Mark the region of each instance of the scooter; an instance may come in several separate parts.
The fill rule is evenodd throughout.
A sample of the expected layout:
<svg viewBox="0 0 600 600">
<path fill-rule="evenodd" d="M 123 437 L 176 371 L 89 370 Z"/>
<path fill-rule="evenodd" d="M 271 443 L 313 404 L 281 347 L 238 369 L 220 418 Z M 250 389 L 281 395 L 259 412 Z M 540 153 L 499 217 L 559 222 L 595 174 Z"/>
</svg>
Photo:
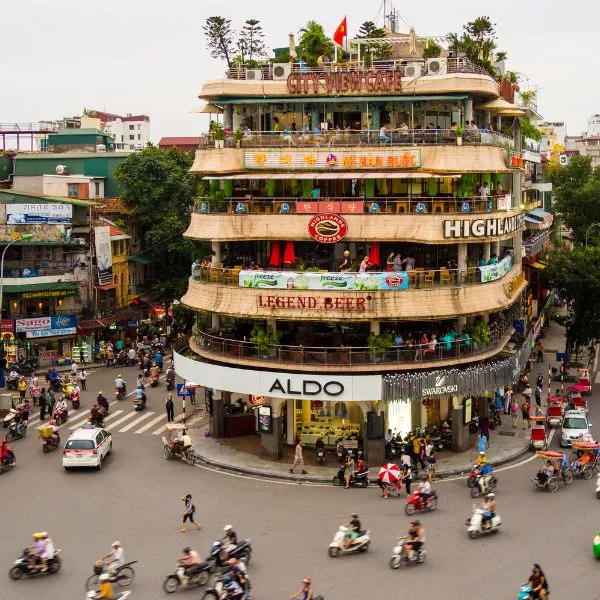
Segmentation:
<svg viewBox="0 0 600 600">
<path fill-rule="evenodd" d="M 344 545 L 344 541 L 346 538 L 346 532 L 349 530 L 344 526 L 340 526 L 329 546 L 329 556 L 334 558 L 342 554 L 350 554 L 358 552 L 366 552 L 370 543 L 370 531 L 359 531 L 359 537 L 352 539 L 352 542 L 347 549 Z"/>
<path fill-rule="evenodd" d="M 479 475 L 476 480 L 475 485 L 471 489 L 470 493 L 472 498 L 477 498 L 482 495 L 489 493 L 495 492 L 497 485 L 497 480 L 495 476 L 491 474 L 489 482 L 485 491 L 483 490 L 484 484 L 484 476 Z"/>
<path fill-rule="evenodd" d="M 59 410 L 61 411 L 56 411 L 53 415 L 53 417 L 55 421 L 57 426 L 59 426 L 66 422 L 68 419 L 68 411 L 66 410 Z"/>
<path fill-rule="evenodd" d="M 471 518 L 466 520 L 468 534 L 471 539 L 477 539 L 482 534 L 497 532 L 502 522 L 501 517 L 496 513 L 489 522 L 483 528 L 483 510 L 475 505 L 473 507 L 473 514 Z"/>
<path fill-rule="evenodd" d="M 60 436 L 58 432 L 55 432 L 53 436 L 43 439 L 43 443 L 42 448 L 44 453 L 47 453 L 58 448 L 60 444 Z"/>
<path fill-rule="evenodd" d="M 56 550 L 53 558 L 47 560 L 47 571 L 43 572 L 41 564 L 36 565 L 33 569 L 30 566 L 30 553 L 29 549 L 25 549 L 20 558 L 16 559 L 13 566 L 9 571 L 10 578 L 14 580 L 19 580 L 24 576 L 32 576 L 42 574 L 52 575 L 58 573 L 61 567 L 61 560 L 59 556 L 61 549 Z"/>
<path fill-rule="evenodd" d="M 115 389 L 115 393 L 116 399 L 120 401 L 121 400 L 125 399 L 126 395 L 126 387 L 120 387 L 122 388 L 117 388 Z"/>
<path fill-rule="evenodd" d="M 16 457 L 14 453 L 15 452 L 11 452 L 6 462 L 0 461 L 0 474 L 6 471 L 8 471 L 12 469 L 16 464 Z"/>
<path fill-rule="evenodd" d="M 11 425 L 15 418 L 17 414 L 17 411 L 13 408 L 12 407 L 4 418 L 2 424 L 3 428 L 6 429 Z"/>
<path fill-rule="evenodd" d="M 518 599 L 519 600 L 531 600 L 532 598 L 531 594 L 532 590 L 532 587 L 528 584 L 522 584 L 520 587 L 520 593 Z"/>
<path fill-rule="evenodd" d="M 234 557 L 247 565 L 250 563 L 252 551 L 251 542 L 250 538 L 239 541 L 235 548 L 228 550 L 226 554 L 228 559 Z M 224 567 L 223 559 L 223 545 L 219 540 L 212 543 L 210 554 L 206 559 L 210 566 L 210 572 L 214 573 L 218 567 Z"/>
<path fill-rule="evenodd" d="M 143 410 L 146 406 L 146 397 L 145 392 L 141 398 L 136 398 L 133 403 L 135 411 L 139 411 Z"/>
<path fill-rule="evenodd" d="M 349 487 L 367 488 L 369 482 L 368 476 L 370 471 L 366 470 L 361 472 L 350 478 Z M 338 473 L 333 479 L 333 485 L 337 486 L 341 486 L 345 483 L 344 479 L 344 475 L 345 467 L 341 467 Z"/>
<path fill-rule="evenodd" d="M 423 504 L 419 491 L 415 490 L 410 495 L 405 506 L 405 512 L 407 516 L 412 516 L 416 511 L 424 512 L 436 510 L 438 497 L 436 491 L 432 490 L 425 502 Z"/>
<path fill-rule="evenodd" d="M 597 499 L 600 499 L 600 472 L 597 477 L 596 486 L 596 495 Z"/>
<path fill-rule="evenodd" d="M 167 593 L 175 593 L 180 587 L 185 589 L 202 586 L 209 582 L 210 574 L 210 564 L 207 562 L 203 562 L 197 565 L 192 574 L 185 575 L 185 569 L 178 561 L 176 571 L 166 577 L 163 583 L 163 590 Z"/>
<path fill-rule="evenodd" d="M 15 391 L 17 390 L 18 382 L 18 378 L 12 378 L 8 377 L 7 379 L 6 377 L 6 389 Z"/>
<path fill-rule="evenodd" d="M 157 374 L 155 375 L 150 375 L 149 379 L 149 383 L 151 387 L 155 387 L 158 386 L 159 382 L 159 375 Z"/>
<path fill-rule="evenodd" d="M 5 437 L 8 442 L 19 439 L 24 438 L 27 432 L 27 422 L 22 423 L 22 427 L 19 428 L 20 423 L 13 422 L 9 427 Z"/>
<path fill-rule="evenodd" d="M 394 547 L 392 556 L 389 562 L 390 569 L 398 569 L 404 561 L 407 565 L 414 564 L 420 564 L 424 562 L 426 557 L 426 551 L 423 546 L 419 550 L 412 552 L 412 555 L 410 556 L 403 552 L 403 547 L 408 541 L 404 539 L 400 539 L 398 544 Z"/>
<path fill-rule="evenodd" d="M 471 470 L 467 479 L 467 484 L 469 488 L 471 488 L 475 486 L 480 472 L 480 465 L 476 464 L 474 464 L 471 469 Z"/>
<path fill-rule="evenodd" d="M 80 396 L 78 392 L 71 392 L 71 396 L 72 406 L 74 410 L 76 410 L 80 408 Z"/>
<path fill-rule="evenodd" d="M 172 372 L 166 376 L 167 390 L 171 392 L 174 388 L 175 380 L 175 374 L 176 373 Z"/>
<path fill-rule="evenodd" d="M 325 453 L 325 449 L 324 445 L 320 445 L 316 446 L 316 460 L 318 464 L 323 465 L 325 464 L 326 460 Z"/>
<path fill-rule="evenodd" d="M 131 594 L 132 592 L 128 590 L 127 591 L 123 591 L 112 596 L 113 600 L 124 600 L 128 598 Z M 86 593 L 86 600 L 90 600 L 96 597 L 97 593 L 97 592 L 93 590 Z"/>
<path fill-rule="evenodd" d="M 593 552 L 596 559 L 600 559 L 600 533 L 596 534 L 593 540 Z"/>
</svg>

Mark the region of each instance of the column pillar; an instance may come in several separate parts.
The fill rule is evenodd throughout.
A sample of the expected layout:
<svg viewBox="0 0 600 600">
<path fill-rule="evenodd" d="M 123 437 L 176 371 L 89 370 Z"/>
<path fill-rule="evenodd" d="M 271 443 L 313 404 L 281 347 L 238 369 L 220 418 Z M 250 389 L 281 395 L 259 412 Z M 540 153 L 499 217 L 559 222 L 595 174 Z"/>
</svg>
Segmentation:
<svg viewBox="0 0 600 600">
<path fill-rule="evenodd" d="M 491 253 L 491 247 L 490 242 L 484 242 L 483 245 L 483 259 L 486 265 L 489 261 Z"/>
<path fill-rule="evenodd" d="M 492 253 L 495 254 L 496 254 L 496 256 L 499 260 L 500 250 L 500 240 L 494 240 L 496 241 L 492 242 L 492 249 L 493 247 Z"/>
<path fill-rule="evenodd" d="M 458 282 L 467 280 L 467 243 L 459 243 L 457 249 L 458 278 Z"/>
<path fill-rule="evenodd" d="M 512 238 L 513 244 L 513 265 L 521 264 L 522 260 L 522 234 L 520 233 Z"/>
<path fill-rule="evenodd" d="M 468 428 L 468 425 L 463 425 L 463 406 L 451 409 L 452 421 L 453 425 L 452 430 L 452 450 L 454 451 L 463 452 L 469 449 L 470 445 L 470 436 Z"/>
<path fill-rule="evenodd" d="M 311 108 L 311 129 L 319 129 L 320 127 L 320 111 L 318 105 L 313 105 Z"/>
<path fill-rule="evenodd" d="M 374 104 L 371 112 L 372 118 L 372 122 L 370 128 L 376 132 L 374 135 L 379 135 L 378 132 L 381 126 L 381 120 L 380 122 L 381 114 L 381 109 L 379 104 Z"/>
<path fill-rule="evenodd" d="M 217 438 L 221 438 L 225 436 L 224 419 L 223 394 L 221 390 L 217 390 L 212 405 L 213 409 L 211 414 L 209 416 L 209 427 L 212 437 Z"/>
<path fill-rule="evenodd" d="M 379 335 L 380 333 L 380 322 L 378 321 L 372 321 L 374 320 L 370 321 L 370 333 L 374 335 Z"/>
<path fill-rule="evenodd" d="M 211 316 L 211 328 L 214 330 L 220 330 L 221 325 L 220 314 L 212 313 Z"/>
<path fill-rule="evenodd" d="M 225 106 L 224 113 L 224 121 L 223 119 L 224 128 L 233 128 L 233 112 L 234 108 L 233 105 L 229 104 Z"/>
<path fill-rule="evenodd" d="M 465 113 L 464 117 L 465 123 L 466 125 L 466 121 L 472 121 L 473 119 L 473 102 L 472 98 L 468 98 L 465 103 Z"/>
<path fill-rule="evenodd" d="M 462 316 L 457 317 L 458 333 L 462 333 L 466 325 L 467 321 L 466 317 Z"/>
<path fill-rule="evenodd" d="M 211 241 L 211 247 L 214 257 L 213 264 L 215 265 L 221 262 L 222 262 L 221 251 L 221 242 L 217 241 Z"/>
<path fill-rule="evenodd" d="M 277 460 L 283 456 L 283 420 L 281 416 L 281 406 L 287 402 L 285 399 L 270 399 L 270 404 L 272 411 L 272 432 L 268 433 L 260 432 L 261 439 L 260 454 L 261 457 Z"/>
</svg>

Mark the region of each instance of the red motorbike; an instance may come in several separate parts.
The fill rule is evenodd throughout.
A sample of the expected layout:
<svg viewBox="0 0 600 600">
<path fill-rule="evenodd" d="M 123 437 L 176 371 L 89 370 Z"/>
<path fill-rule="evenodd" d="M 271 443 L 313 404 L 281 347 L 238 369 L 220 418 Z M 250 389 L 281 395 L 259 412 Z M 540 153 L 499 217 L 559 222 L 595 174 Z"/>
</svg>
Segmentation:
<svg viewBox="0 0 600 600">
<path fill-rule="evenodd" d="M 470 488 L 474 487 L 477 483 L 478 478 L 480 473 L 481 466 L 477 464 L 474 464 L 470 472 L 467 480 L 467 484 L 469 488 Z"/>
<path fill-rule="evenodd" d="M 419 491 L 415 489 L 411 494 L 406 503 L 405 510 L 406 515 L 410 516 L 418 511 L 422 512 L 435 510 L 437 507 L 437 501 L 438 499 L 437 492 L 433 490 L 428 496 L 424 503 L 423 502 Z"/>
</svg>

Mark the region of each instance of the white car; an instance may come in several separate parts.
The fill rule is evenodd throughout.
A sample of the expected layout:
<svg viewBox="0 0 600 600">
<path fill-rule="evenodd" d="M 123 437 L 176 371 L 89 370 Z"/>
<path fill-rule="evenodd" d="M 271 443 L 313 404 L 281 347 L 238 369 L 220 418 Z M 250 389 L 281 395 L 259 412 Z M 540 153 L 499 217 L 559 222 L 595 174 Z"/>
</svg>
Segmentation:
<svg viewBox="0 0 600 600">
<path fill-rule="evenodd" d="M 100 470 L 103 461 L 112 451 L 112 437 L 110 433 L 104 429 L 95 427 L 90 425 L 84 425 L 73 432 L 67 441 L 63 451 L 63 466 L 65 470 L 69 470 L 74 467 L 95 467 Z"/>
<path fill-rule="evenodd" d="M 592 425 L 588 420 L 586 412 L 577 410 L 571 410 L 565 412 L 563 419 L 561 430 L 561 436 L 560 443 L 561 447 L 570 447 L 578 438 L 581 434 L 585 437 L 590 436 L 590 429 Z"/>
</svg>

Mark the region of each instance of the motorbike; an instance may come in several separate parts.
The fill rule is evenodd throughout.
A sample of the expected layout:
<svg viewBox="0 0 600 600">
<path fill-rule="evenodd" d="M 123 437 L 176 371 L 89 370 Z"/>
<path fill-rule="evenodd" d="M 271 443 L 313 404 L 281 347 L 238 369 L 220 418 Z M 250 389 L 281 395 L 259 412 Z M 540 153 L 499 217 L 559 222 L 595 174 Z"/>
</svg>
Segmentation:
<svg viewBox="0 0 600 600">
<path fill-rule="evenodd" d="M 61 560 L 59 556 L 62 550 L 58 549 L 56 550 L 53 558 L 47 560 L 47 571 L 42 573 L 42 568 L 41 564 L 37 564 L 32 568 L 30 565 L 30 551 L 27 547 L 23 552 L 20 558 L 16 559 L 13 566 L 9 571 L 10 578 L 14 580 L 19 580 L 24 576 L 28 577 L 43 574 L 52 575 L 58 573 L 61 567 Z"/>
<path fill-rule="evenodd" d="M 486 491 L 483 490 L 484 482 L 483 478 L 480 474 L 477 478 L 475 485 L 471 489 L 471 497 L 476 498 L 487 493 L 495 492 L 497 485 L 497 480 L 495 476 L 491 475 Z"/>
<path fill-rule="evenodd" d="M 14 453 L 10 453 L 8 458 L 6 462 L 2 461 L 0 461 L 0 474 L 10 470 L 16 466 L 16 457 Z"/>
<path fill-rule="evenodd" d="M 469 431 L 472 435 L 473 434 L 477 433 L 479 430 L 479 417 L 475 415 L 469 424 Z"/>
<path fill-rule="evenodd" d="M 17 414 L 17 410 L 13 408 L 11 408 L 4 418 L 2 424 L 3 428 L 6 429 L 11 425 L 15 418 Z"/>
<path fill-rule="evenodd" d="M 600 534 L 596 534 L 594 538 L 593 539 L 593 552 L 596 559 L 600 559 Z"/>
<path fill-rule="evenodd" d="M 128 366 L 129 363 L 127 353 L 124 351 L 120 351 L 118 355 L 116 356 L 114 365 L 117 366 Z"/>
<path fill-rule="evenodd" d="M 6 433 L 5 437 L 8 442 L 19 439 L 24 438 L 27 432 L 27 422 L 24 422 L 20 428 L 19 427 L 20 423 L 13 422 L 9 427 Z"/>
<path fill-rule="evenodd" d="M 117 568 L 114 573 L 110 573 L 110 577 L 109 581 L 112 583 L 116 583 L 121 587 L 128 587 L 133 581 L 135 577 L 135 572 L 132 566 L 139 561 L 130 561 Z M 87 591 L 95 591 L 99 585 L 99 576 L 105 572 L 105 563 L 101 560 L 94 563 L 93 574 L 86 580 L 85 587 Z"/>
<path fill-rule="evenodd" d="M 49 383 L 50 388 L 54 391 L 62 391 L 63 385 L 62 379 L 60 377 L 56 377 L 56 378 L 50 380 L 50 385 Z"/>
<path fill-rule="evenodd" d="M 175 380 L 175 373 L 171 371 L 166 377 L 167 390 L 171 392 L 174 388 Z"/>
<path fill-rule="evenodd" d="M 180 587 L 184 589 L 202 586 L 209 582 L 210 574 L 210 564 L 207 562 L 202 562 L 194 567 L 192 573 L 185 574 L 185 569 L 178 561 L 176 571 L 166 577 L 163 583 L 163 590 L 167 593 L 175 593 Z"/>
<path fill-rule="evenodd" d="M 25 359 L 21 359 L 12 363 L 9 368 L 10 370 L 14 370 L 21 375 L 26 377 L 29 376 L 35 372 L 39 366 L 37 359 L 29 358 Z"/>
<path fill-rule="evenodd" d="M 60 436 L 58 432 L 55 432 L 54 434 L 47 437 L 42 437 L 42 449 L 44 453 L 47 453 L 58 448 L 60 444 Z"/>
<path fill-rule="evenodd" d="M 597 499 L 600 499 L 600 472 L 597 477 L 596 486 L 596 495 Z"/>
<path fill-rule="evenodd" d="M 323 465 L 325 464 L 326 460 L 325 452 L 325 448 L 324 445 L 317 445 L 316 448 L 316 460 L 318 464 Z"/>
<path fill-rule="evenodd" d="M 480 469 L 480 465 L 474 463 L 467 479 L 467 485 L 470 489 L 476 485 L 478 477 L 479 477 Z"/>
<path fill-rule="evenodd" d="M 490 418 L 490 426 L 493 427 L 501 426 L 502 424 L 501 413 L 499 409 L 495 407 L 491 409 Z"/>
<path fill-rule="evenodd" d="M 68 411 L 64 410 L 59 410 L 61 411 L 56 411 L 53 415 L 53 417 L 55 421 L 57 426 L 59 426 L 66 422 L 68 419 Z"/>
<path fill-rule="evenodd" d="M 437 507 L 438 496 L 436 491 L 432 490 L 425 502 L 422 501 L 421 496 L 418 490 L 414 490 L 410 495 L 405 506 L 405 512 L 407 516 L 411 516 L 416 512 L 427 512 L 435 510 Z"/>
<path fill-rule="evenodd" d="M 146 394 L 144 393 L 141 398 L 137 398 L 133 401 L 134 409 L 135 411 L 139 411 L 143 410 L 146 406 Z"/>
<path fill-rule="evenodd" d="M 18 379 L 16 378 L 7 377 L 6 380 L 6 389 L 9 390 L 16 391 L 18 386 Z"/>
<path fill-rule="evenodd" d="M 344 543 L 348 529 L 344 526 L 340 526 L 338 530 L 335 534 L 332 542 L 330 543 L 328 552 L 330 557 L 334 558 L 342 554 L 350 554 L 358 552 L 366 552 L 370 543 L 370 531 L 360 531 L 358 537 L 352 539 L 352 542 L 348 548 L 345 548 Z"/>
<path fill-rule="evenodd" d="M 112 596 L 112 600 L 125 600 L 130 596 L 132 592 L 130 591 L 122 591 Z M 94 590 L 90 591 L 86 594 L 86 600 L 90 600 L 96 597 L 97 592 Z"/>
<path fill-rule="evenodd" d="M 399 454 L 399 450 L 398 446 L 394 440 L 393 439 L 388 443 L 386 445 L 385 450 L 386 458 L 389 460 L 395 460 L 396 458 Z"/>
<path fill-rule="evenodd" d="M 210 553 L 206 560 L 208 562 L 210 572 L 214 573 L 216 569 L 225 566 L 224 561 L 234 557 L 245 563 L 247 565 L 250 563 L 252 551 L 251 540 L 247 539 L 243 540 L 240 540 L 235 547 L 226 551 L 226 559 L 225 557 L 223 547 L 221 541 L 215 541 L 212 546 Z"/>
<path fill-rule="evenodd" d="M 484 528 L 483 525 L 483 510 L 474 505 L 473 508 L 473 513 L 472 517 L 466 520 L 468 534 L 471 539 L 477 539 L 481 534 L 485 534 L 497 532 L 502 522 L 501 517 L 496 513 Z"/>
<path fill-rule="evenodd" d="M 117 400 L 124 400 L 126 396 L 126 388 L 125 386 L 120 388 L 115 388 L 115 395 Z"/>
<path fill-rule="evenodd" d="M 367 488 L 369 481 L 368 477 L 370 472 L 367 470 L 356 474 L 354 477 L 354 475 L 350 478 L 349 487 Z M 333 485 L 337 486 L 341 486 L 345 483 L 344 479 L 344 475 L 345 467 L 341 467 L 337 475 L 333 477 Z"/>
<path fill-rule="evenodd" d="M 150 375 L 149 379 L 149 383 L 151 387 L 155 387 L 158 386 L 159 382 L 159 377 L 158 373 L 155 375 Z"/>
<path fill-rule="evenodd" d="M 528 584 L 522 584 L 520 587 L 520 593 L 518 599 L 519 600 L 530 600 L 532 599 L 531 592 L 533 591 L 531 586 Z"/>
<path fill-rule="evenodd" d="M 70 398 L 72 402 L 73 411 L 74 410 L 76 410 L 80 408 L 80 396 L 78 392 L 71 392 L 71 396 Z"/>
<path fill-rule="evenodd" d="M 404 563 L 408 564 L 420 564 L 424 562 L 426 557 L 426 551 L 423 546 L 417 551 L 413 552 L 411 557 L 402 552 L 403 547 L 408 541 L 404 539 L 400 539 L 398 544 L 394 547 L 392 556 L 389 563 L 390 568 L 397 569 Z"/>
</svg>

